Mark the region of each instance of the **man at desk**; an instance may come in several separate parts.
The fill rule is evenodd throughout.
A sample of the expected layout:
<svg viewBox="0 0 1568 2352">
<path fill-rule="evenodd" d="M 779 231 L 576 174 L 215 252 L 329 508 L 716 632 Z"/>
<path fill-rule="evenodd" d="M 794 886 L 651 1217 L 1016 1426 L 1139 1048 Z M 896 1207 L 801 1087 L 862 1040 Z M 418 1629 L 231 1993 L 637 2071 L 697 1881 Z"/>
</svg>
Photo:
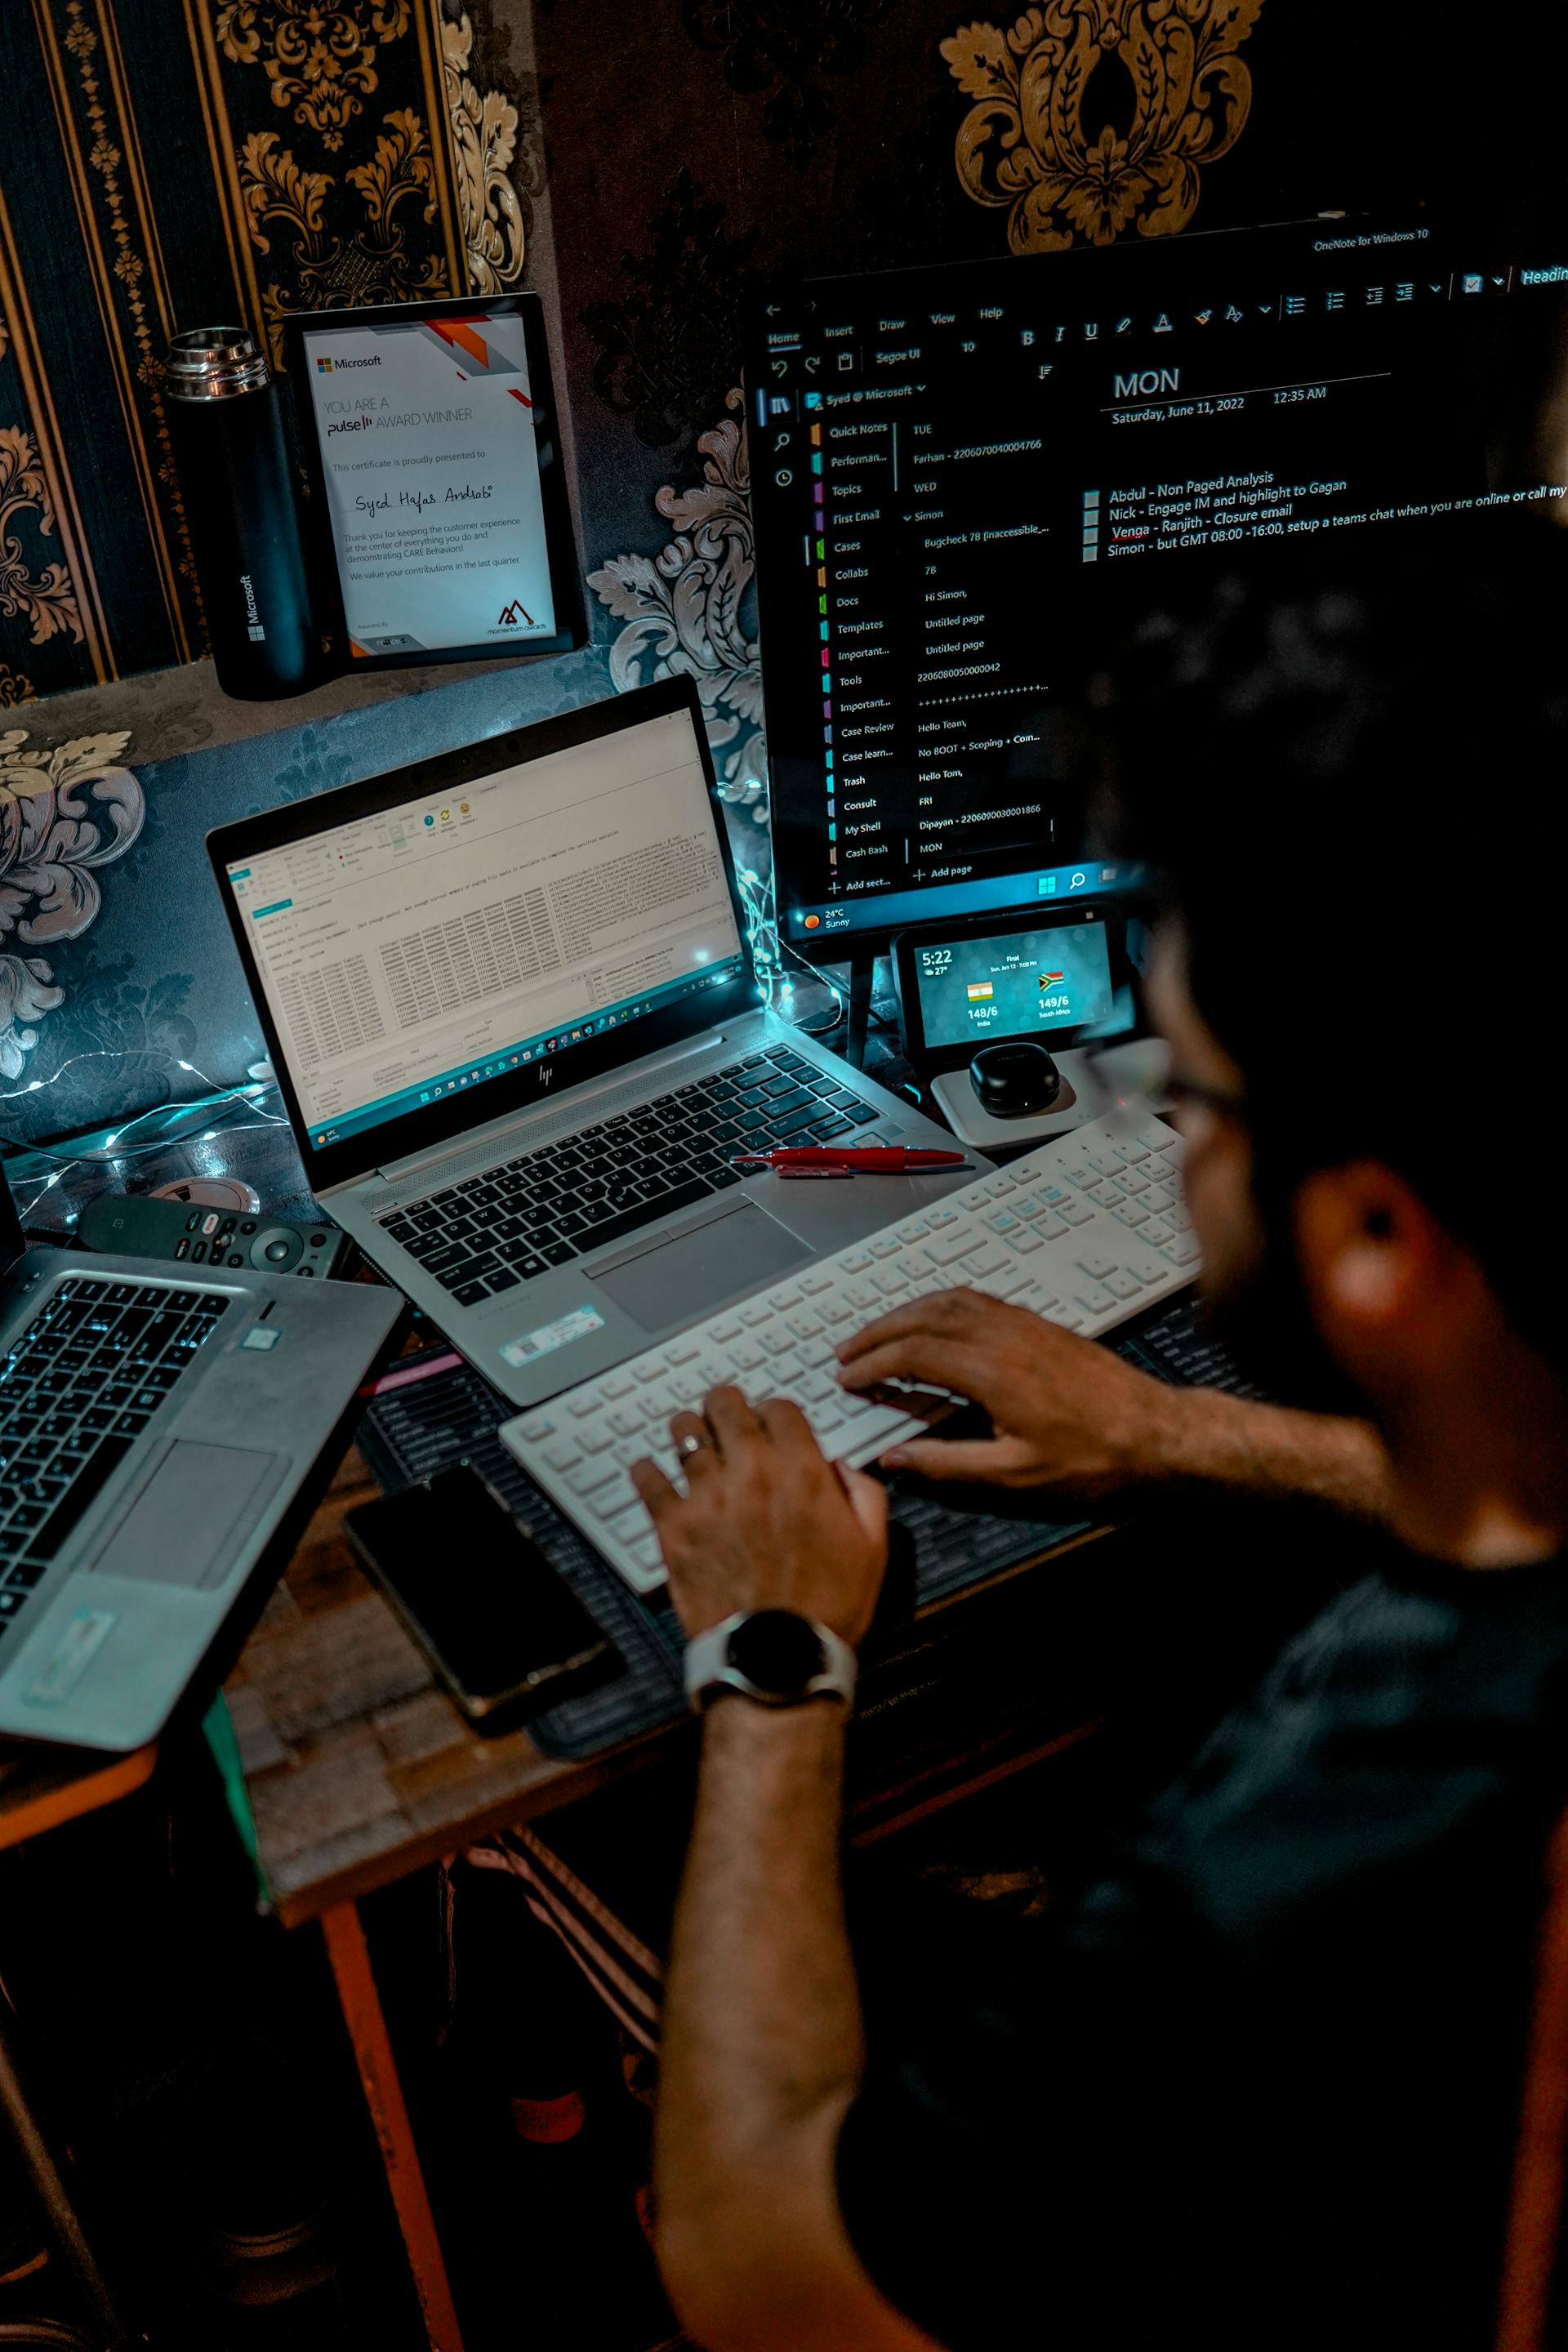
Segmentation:
<svg viewBox="0 0 1568 2352">
<path fill-rule="evenodd" d="M 1172 896 L 1152 991 L 1187 1142 L 1186 1187 L 1216 1318 L 1311 1414 L 1161 1391 L 1113 1358 L 972 1293 L 900 1310 L 844 1350 L 848 1384 L 912 1377 L 967 1394 L 990 1410 L 991 1439 L 906 1447 L 904 1461 L 936 1475 L 1099 1494 L 1195 1477 L 1254 1493 L 1312 1495 L 1384 1523 L 1387 1558 L 1306 1628 L 1012 1972 L 924 1984 L 910 2030 L 863 2020 L 841 1901 L 838 1837 L 845 1705 L 718 1696 L 706 1717 L 700 1800 L 668 1976 L 658 2164 L 663 2263 L 683 2323 L 710 2352 L 886 2352 L 1030 2341 L 1147 2347 L 1198 2329 L 1209 2346 L 1487 2344 L 1499 2275 L 1544 1843 L 1568 1787 L 1560 1709 L 1568 1680 L 1568 1286 L 1552 1202 L 1559 1155 L 1537 1123 L 1558 1058 L 1568 548 L 1498 535 L 1422 582 L 1408 569 L 1271 603 L 1257 586 L 1154 649 L 1163 684 L 1123 685 L 1117 737 L 1130 835 L 1161 850 Z M 689 1634 L 745 1611 L 795 1612 L 854 1645 L 868 1627 L 884 1566 L 886 1510 L 876 1483 L 830 1470 L 796 1412 L 721 1391 L 674 1425 L 691 1450 L 687 1494 L 640 1467 Z M 1468 860 L 1448 829 L 1484 797 L 1495 867 Z"/>
</svg>

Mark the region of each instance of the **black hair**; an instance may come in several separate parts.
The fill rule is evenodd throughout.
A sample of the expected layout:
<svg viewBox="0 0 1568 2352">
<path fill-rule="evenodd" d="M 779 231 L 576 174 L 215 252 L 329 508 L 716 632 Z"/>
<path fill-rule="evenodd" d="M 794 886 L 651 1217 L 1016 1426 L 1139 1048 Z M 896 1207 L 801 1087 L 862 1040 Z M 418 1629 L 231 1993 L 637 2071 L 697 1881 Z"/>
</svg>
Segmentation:
<svg viewBox="0 0 1568 2352">
<path fill-rule="evenodd" d="M 1314 565 L 1226 579 L 1204 604 L 1143 625 L 1111 689 L 1114 797 L 1121 845 L 1153 860 L 1186 929 L 1190 983 L 1196 1007 L 1243 1073 L 1262 1183 L 1287 1196 L 1311 1168 L 1369 1156 L 1401 1173 L 1480 1264 L 1519 1328 L 1562 1354 L 1568 1281 L 1546 1281 L 1542 1263 L 1557 1255 L 1548 1202 L 1536 1192 L 1535 1165 L 1558 1157 L 1550 1144 L 1563 992 L 1564 900 L 1568 896 L 1568 535 L 1532 517 L 1491 514 L 1413 529 L 1384 544 L 1362 535 Z M 1508 1208 L 1512 1188 L 1549 1214 L 1539 1249 L 1527 1244 Z"/>
</svg>

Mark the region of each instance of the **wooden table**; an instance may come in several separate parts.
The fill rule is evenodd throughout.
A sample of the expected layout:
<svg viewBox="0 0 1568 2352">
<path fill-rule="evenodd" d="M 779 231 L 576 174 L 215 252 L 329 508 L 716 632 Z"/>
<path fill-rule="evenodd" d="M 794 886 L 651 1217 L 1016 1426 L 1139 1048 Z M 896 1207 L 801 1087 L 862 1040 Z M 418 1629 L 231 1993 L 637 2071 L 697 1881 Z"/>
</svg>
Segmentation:
<svg viewBox="0 0 1568 2352">
<path fill-rule="evenodd" d="M 461 2340 L 447 2273 L 357 1907 L 360 1898 L 505 1827 L 519 1826 L 668 1756 L 691 1731 L 682 1721 L 587 1762 L 560 1762 L 542 1755 L 525 1730 L 482 1739 L 468 1727 L 388 1606 L 357 1566 L 342 1525 L 346 1511 L 379 1492 L 358 1452 L 350 1454 L 226 1687 L 254 1822 L 258 1861 L 278 1914 L 289 1927 L 320 1921 L 432 2345 L 439 2352 L 460 2352 Z M 917 1775 L 899 1789 L 897 1805 L 867 1827 L 871 1837 L 926 1809 L 935 1777 Z M 996 1775 L 994 1757 L 973 1759 L 977 1783 Z M 943 1758 L 944 1781 L 968 1759 Z M 1051 1748 L 1081 1735 L 1072 1727 Z M 970 1593 L 944 1608 L 968 1608 Z M 1004 1767 L 1021 1769 L 1032 1752 Z"/>
<path fill-rule="evenodd" d="M 289 1927 L 320 1921 L 432 2347 L 438 2352 L 462 2352 L 453 2300 L 358 1909 L 358 1899 L 503 1828 L 518 1826 L 637 1770 L 691 1733 L 682 1723 L 584 1763 L 547 1759 L 524 1731 L 479 1738 L 435 1682 L 427 1663 L 358 1567 L 342 1525 L 347 1510 L 379 1492 L 361 1454 L 348 1455 L 225 1689 L 253 1820 L 257 1862 L 278 1915 Z M 143 1190 L 181 1174 L 243 1174 L 279 1214 L 314 1215 L 287 1129 L 251 1129 L 231 1139 L 219 1128 L 207 1146 L 184 1139 L 131 1163 L 79 1163 L 51 1181 L 38 1221 L 60 1232 L 104 1183 Z M 0 1845 L 111 1801 L 148 1777 L 155 1758 L 149 1750 L 82 1776 L 77 1764 L 27 1763 L 9 1794 L 0 1776 Z M 933 1802 L 929 1777 L 917 1773 L 863 1834 L 883 1835 Z M 874 1038 L 868 1061 L 882 1082 L 896 1085 L 903 1066 L 887 1036 Z M 946 1759 L 942 1777 L 963 1776 L 972 1759 Z M 989 1759 L 974 1758 L 982 1780 L 994 1775 Z"/>
</svg>

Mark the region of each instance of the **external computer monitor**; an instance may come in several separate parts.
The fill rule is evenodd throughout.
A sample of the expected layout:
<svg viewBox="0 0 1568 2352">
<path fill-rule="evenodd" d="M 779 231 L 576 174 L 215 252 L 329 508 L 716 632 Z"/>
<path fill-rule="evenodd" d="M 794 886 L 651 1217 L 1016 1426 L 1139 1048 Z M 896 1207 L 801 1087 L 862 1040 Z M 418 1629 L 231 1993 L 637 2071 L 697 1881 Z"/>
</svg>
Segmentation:
<svg viewBox="0 0 1568 2352">
<path fill-rule="evenodd" d="M 1116 629 L 1205 564 L 1287 564 L 1326 534 L 1437 534 L 1451 513 L 1563 495 L 1568 468 L 1534 429 L 1552 373 L 1568 346 L 1568 252 L 1473 250 L 1426 226 L 1325 220 L 1283 229 L 1182 237 L 1151 246 L 815 281 L 767 293 L 750 331 L 748 382 L 779 925 L 792 949 L 819 961 L 880 945 L 904 926 L 1104 895 L 1136 877 L 1092 860 L 1066 771 L 1064 716 Z"/>
</svg>

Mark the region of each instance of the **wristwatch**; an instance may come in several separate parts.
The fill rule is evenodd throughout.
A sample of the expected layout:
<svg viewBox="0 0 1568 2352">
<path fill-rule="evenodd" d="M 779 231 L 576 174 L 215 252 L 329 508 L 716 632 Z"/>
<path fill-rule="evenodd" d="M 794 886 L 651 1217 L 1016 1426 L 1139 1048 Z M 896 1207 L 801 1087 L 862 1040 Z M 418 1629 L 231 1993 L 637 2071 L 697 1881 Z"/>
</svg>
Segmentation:
<svg viewBox="0 0 1568 2352">
<path fill-rule="evenodd" d="M 857 1676 L 856 1653 L 840 1637 L 815 1620 L 787 1610 L 740 1612 L 692 1639 L 685 1652 L 685 1688 L 692 1707 L 700 1714 L 714 1696 L 732 1690 L 771 1708 L 793 1707 L 820 1696 L 852 1706 Z"/>
</svg>

